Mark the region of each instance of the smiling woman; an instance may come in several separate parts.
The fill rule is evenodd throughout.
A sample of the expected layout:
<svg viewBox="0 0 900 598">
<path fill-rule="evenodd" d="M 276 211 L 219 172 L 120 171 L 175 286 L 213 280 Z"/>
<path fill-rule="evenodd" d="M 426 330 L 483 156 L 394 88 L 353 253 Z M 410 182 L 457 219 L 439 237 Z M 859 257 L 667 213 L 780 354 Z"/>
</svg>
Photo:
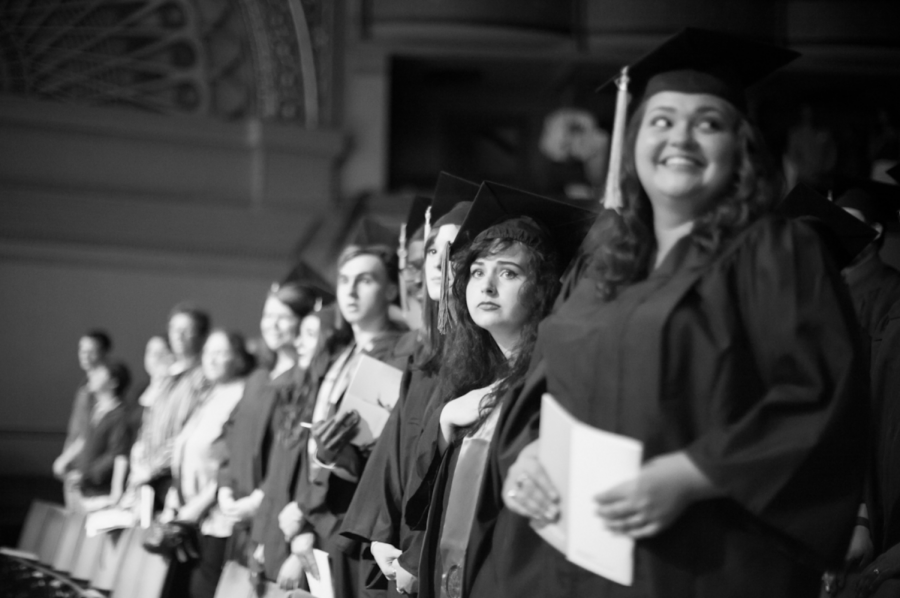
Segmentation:
<svg viewBox="0 0 900 598">
<path fill-rule="evenodd" d="M 721 98 L 708 94 L 686 94 L 674 92 L 663 92 L 655 95 L 646 102 L 635 146 L 635 160 L 638 174 L 652 203 L 661 206 L 674 217 L 676 225 L 694 219 L 708 209 L 709 203 L 724 193 L 733 182 L 738 148 L 737 125 L 739 121 L 737 112 L 731 104 Z"/>
<path fill-rule="evenodd" d="M 846 288 L 812 228 L 765 214 L 778 198 L 776 181 L 743 109 L 744 88 L 792 58 L 793 52 L 714 32 L 686 29 L 629 68 L 642 102 L 630 122 L 623 154 L 622 209 L 601 214 L 592 260 L 566 301 L 541 326 L 536 352 L 542 357 L 513 404 L 497 450 L 503 479 L 502 500 L 508 510 L 499 512 L 487 545 L 494 545 L 479 577 L 471 579 L 471 596 L 574 596 L 662 598 L 740 596 L 817 596 L 823 570 L 840 562 L 846 550 L 862 487 L 865 416 L 865 370 Z M 634 478 L 563 504 L 537 456 L 544 449 L 538 426 L 542 394 L 549 393 L 580 422 L 641 442 L 644 462 Z M 579 567 L 536 536 L 532 529 L 556 520 L 561 514 L 633 539 L 632 583 L 625 586 Z M 577 516 L 568 506 L 581 499 L 593 508 Z M 597 459 L 597 472 L 608 465 Z"/>
</svg>

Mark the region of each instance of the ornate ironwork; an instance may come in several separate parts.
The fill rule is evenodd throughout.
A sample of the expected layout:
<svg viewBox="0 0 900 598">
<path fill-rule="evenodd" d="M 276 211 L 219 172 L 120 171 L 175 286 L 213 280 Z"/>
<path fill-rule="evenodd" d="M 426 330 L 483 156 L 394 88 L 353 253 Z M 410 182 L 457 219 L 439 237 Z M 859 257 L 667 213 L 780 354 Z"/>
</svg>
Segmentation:
<svg viewBox="0 0 900 598">
<path fill-rule="evenodd" d="M 333 13 L 328 0 L 8 0 L 0 6 L 0 92 L 96 106 L 126 106 L 163 114 L 209 115 L 231 120 L 251 116 L 315 126 L 328 123 L 330 114 L 321 110 L 323 95 L 332 93 L 331 72 Z"/>
</svg>

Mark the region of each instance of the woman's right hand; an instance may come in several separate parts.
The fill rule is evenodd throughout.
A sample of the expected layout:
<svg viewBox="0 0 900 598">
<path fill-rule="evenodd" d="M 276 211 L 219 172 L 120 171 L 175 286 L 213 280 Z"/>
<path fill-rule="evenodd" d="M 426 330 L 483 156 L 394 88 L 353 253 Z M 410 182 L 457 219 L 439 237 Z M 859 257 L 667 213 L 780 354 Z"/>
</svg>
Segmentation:
<svg viewBox="0 0 900 598">
<path fill-rule="evenodd" d="M 296 556 L 302 565 L 303 571 L 307 572 L 314 580 L 320 580 L 319 572 L 314 553 L 315 535 L 310 532 L 305 532 L 300 534 L 293 539 L 290 544 L 291 552 L 292 556 Z"/>
<path fill-rule="evenodd" d="M 279 512 L 278 519 L 279 528 L 285 536 L 285 540 L 289 542 L 300 533 L 303 521 L 303 516 L 301 510 L 296 502 L 290 502 Z"/>
<path fill-rule="evenodd" d="M 396 579 L 397 572 L 395 568 L 395 561 L 403 552 L 388 543 L 376 542 L 371 542 L 370 549 L 373 557 L 383 574 L 390 580 Z"/>
<path fill-rule="evenodd" d="M 503 501 L 510 510 L 531 520 L 540 527 L 558 520 L 559 514 L 559 494 L 540 463 L 538 457 L 540 440 L 538 439 L 526 446 L 520 453 L 516 461 L 510 468 L 503 487 Z"/>
<path fill-rule="evenodd" d="M 325 464 L 330 465 L 334 463 L 338 455 L 350 442 L 356 435 L 358 431 L 360 418 L 358 413 L 354 409 L 343 413 L 336 414 L 330 418 L 317 422 L 313 424 L 312 433 L 315 438 L 317 447 L 316 452 L 316 459 Z"/>
<path fill-rule="evenodd" d="M 276 581 L 280 589 L 285 590 L 293 590 L 299 588 L 304 569 L 301 559 L 298 555 L 290 554 L 280 568 Z"/>
</svg>

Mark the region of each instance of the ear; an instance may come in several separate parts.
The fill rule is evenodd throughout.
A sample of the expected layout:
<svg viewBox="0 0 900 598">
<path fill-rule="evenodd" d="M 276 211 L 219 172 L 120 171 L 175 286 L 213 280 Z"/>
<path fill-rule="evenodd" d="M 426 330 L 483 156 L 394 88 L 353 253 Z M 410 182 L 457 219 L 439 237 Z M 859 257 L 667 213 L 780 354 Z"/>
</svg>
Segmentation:
<svg viewBox="0 0 900 598">
<path fill-rule="evenodd" d="M 399 292 L 399 288 L 397 283 L 391 282 L 386 286 L 385 293 L 385 297 L 389 303 L 393 303 L 397 300 Z"/>
<path fill-rule="evenodd" d="M 877 234 L 875 240 L 880 239 L 882 236 L 884 231 L 884 227 L 883 226 L 880 222 L 877 222 L 870 225 L 876 230 Z"/>
</svg>

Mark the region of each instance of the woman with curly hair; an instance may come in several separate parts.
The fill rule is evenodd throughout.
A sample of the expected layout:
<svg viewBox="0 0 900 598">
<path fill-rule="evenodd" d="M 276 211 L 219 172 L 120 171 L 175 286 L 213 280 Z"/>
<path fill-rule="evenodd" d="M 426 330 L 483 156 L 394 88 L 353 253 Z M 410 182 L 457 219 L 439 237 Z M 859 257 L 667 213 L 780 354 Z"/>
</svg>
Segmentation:
<svg viewBox="0 0 900 598">
<path fill-rule="evenodd" d="M 483 473 L 488 449 L 501 409 L 500 400 L 509 388 L 522 379 L 528 369 L 540 321 L 548 314 L 559 289 L 560 274 L 595 218 L 592 210 L 536 196 L 491 183 L 484 183 L 451 249 L 453 277 L 449 295 L 441 299 L 451 326 L 444 345 L 436 397 L 444 404 L 433 413 L 419 440 L 418 473 L 426 472 L 407 503 L 407 519 L 426 526 L 418 573 L 420 596 L 441 596 L 447 586 L 457 585 Z"/>
<path fill-rule="evenodd" d="M 471 596 L 571 596 L 624 597 L 817 596 L 822 570 L 842 561 L 854 523 L 861 487 L 859 462 L 864 450 L 866 376 L 852 307 L 836 267 L 814 231 L 804 224 L 769 215 L 777 190 L 762 147 L 744 112 L 743 88 L 793 58 L 792 52 L 711 32 L 687 29 L 633 66 L 628 74 L 643 96 L 626 136 L 620 213 L 608 210 L 598 224 L 592 261 L 564 304 L 541 327 L 536 352 L 542 357 L 511 410 L 498 451 L 505 507 L 497 516 L 488 561 L 471 583 Z M 533 531 L 560 518 L 559 494 L 539 461 L 540 440 L 536 415 L 543 392 L 549 392 L 575 419 L 641 442 L 644 461 L 636 477 L 591 497 L 598 521 L 610 531 L 633 539 L 633 582 L 624 586 L 572 564 Z"/>
</svg>

